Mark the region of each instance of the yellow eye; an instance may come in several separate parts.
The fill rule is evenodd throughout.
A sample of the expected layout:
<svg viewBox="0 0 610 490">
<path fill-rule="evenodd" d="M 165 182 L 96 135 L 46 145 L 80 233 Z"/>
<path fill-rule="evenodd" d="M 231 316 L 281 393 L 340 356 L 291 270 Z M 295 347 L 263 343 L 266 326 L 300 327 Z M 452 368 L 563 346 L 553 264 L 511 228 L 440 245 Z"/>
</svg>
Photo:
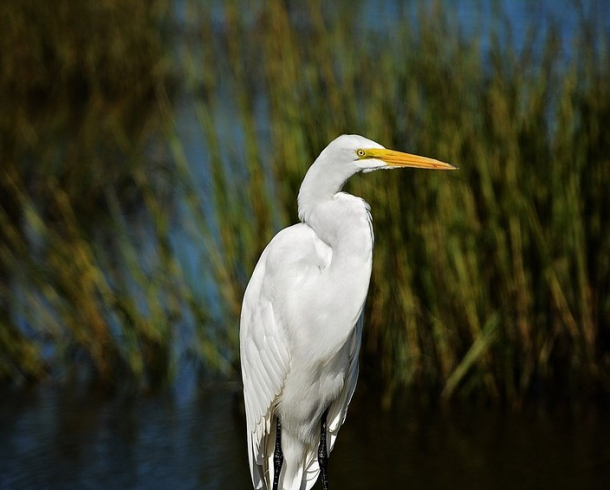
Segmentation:
<svg viewBox="0 0 610 490">
<path fill-rule="evenodd" d="M 358 149 L 356 152 L 357 156 L 361 158 L 365 156 L 366 154 L 365 150 L 361 149 Z"/>
</svg>

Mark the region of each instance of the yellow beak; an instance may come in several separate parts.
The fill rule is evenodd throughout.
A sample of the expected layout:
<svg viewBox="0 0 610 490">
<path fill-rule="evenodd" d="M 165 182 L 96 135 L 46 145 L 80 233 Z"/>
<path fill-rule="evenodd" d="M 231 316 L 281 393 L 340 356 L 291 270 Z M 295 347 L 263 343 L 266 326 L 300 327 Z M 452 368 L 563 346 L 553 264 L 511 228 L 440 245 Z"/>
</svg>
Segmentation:
<svg viewBox="0 0 610 490">
<path fill-rule="evenodd" d="M 364 158 L 374 158 L 384 161 L 388 166 L 395 167 L 408 167 L 441 170 L 454 170 L 458 167 L 440 161 L 435 159 L 425 157 L 386 149 L 366 149 Z"/>
</svg>

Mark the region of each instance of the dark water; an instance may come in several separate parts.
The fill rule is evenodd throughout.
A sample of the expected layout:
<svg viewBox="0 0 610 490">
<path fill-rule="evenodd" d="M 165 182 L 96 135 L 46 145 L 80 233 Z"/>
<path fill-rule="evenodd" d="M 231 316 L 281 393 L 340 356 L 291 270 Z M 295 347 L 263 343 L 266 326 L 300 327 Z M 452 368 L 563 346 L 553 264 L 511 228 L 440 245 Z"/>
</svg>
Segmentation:
<svg viewBox="0 0 610 490">
<path fill-rule="evenodd" d="M 0 488 L 5 489 L 83 488 L 88 489 L 122 488 L 175 489 L 249 489 L 244 429 L 239 404 L 239 387 L 223 386 L 203 391 L 181 400 L 172 394 L 148 396 L 110 396 L 72 390 L 46 388 L 27 394 L 3 394 L 0 403 Z M 363 387 L 356 396 L 330 461 L 330 475 L 334 490 L 403 488 L 418 489 L 610 489 L 610 419 L 604 409 L 594 406 L 568 410 L 525 407 L 518 415 L 487 408 L 466 408 L 438 410 L 412 409 L 406 404 L 385 412 L 369 400 L 373 396 Z"/>
</svg>

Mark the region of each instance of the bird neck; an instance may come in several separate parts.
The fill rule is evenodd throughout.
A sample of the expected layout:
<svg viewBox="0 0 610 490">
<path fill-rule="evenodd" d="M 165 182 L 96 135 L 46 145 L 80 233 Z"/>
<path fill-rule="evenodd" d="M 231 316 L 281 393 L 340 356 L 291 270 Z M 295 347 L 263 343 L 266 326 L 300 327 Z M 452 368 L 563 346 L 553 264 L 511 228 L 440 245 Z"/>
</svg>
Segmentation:
<svg viewBox="0 0 610 490">
<path fill-rule="evenodd" d="M 323 153 L 309 169 L 305 176 L 300 189 L 298 197 L 298 212 L 299 218 L 302 222 L 309 223 L 312 215 L 318 206 L 332 200 L 335 195 L 340 192 L 345 182 L 353 173 L 324 164 Z"/>
<path fill-rule="evenodd" d="M 373 236 L 371 219 L 368 206 L 364 200 L 340 191 L 347 177 L 329 173 L 324 170 L 322 175 L 313 166 L 305 177 L 298 196 L 299 218 L 314 230 L 319 238 L 332 248 L 334 254 L 341 253 L 345 256 L 350 255 L 361 257 L 365 257 L 372 252 Z"/>
</svg>

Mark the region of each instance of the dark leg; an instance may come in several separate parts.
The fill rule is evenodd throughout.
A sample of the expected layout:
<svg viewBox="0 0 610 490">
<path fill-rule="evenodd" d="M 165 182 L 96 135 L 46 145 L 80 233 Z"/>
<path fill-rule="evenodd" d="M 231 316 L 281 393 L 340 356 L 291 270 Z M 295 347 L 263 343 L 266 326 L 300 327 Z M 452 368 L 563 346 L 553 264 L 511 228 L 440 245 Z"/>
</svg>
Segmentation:
<svg viewBox="0 0 610 490">
<path fill-rule="evenodd" d="M 281 426 L 279 417 L 277 417 L 276 433 L 276 437 L 274 455 L 274 471 L 273 490 L 278 490 L 279 478 L 283 462 L 283 456 L 281 446 Z"/>
<path fill-rule="evenodd" d="M 327 427 L 327 421 L 328 409 L 322 414 L 321 425 L 321 430 L 320 443 L 318 451 L 318 460 L 320 468 L 323 487 L 324 490 L 329 490 L 328 476 L 327 472 L 328 460 L 328 456 L 326 439 Z"/>
</svg>

